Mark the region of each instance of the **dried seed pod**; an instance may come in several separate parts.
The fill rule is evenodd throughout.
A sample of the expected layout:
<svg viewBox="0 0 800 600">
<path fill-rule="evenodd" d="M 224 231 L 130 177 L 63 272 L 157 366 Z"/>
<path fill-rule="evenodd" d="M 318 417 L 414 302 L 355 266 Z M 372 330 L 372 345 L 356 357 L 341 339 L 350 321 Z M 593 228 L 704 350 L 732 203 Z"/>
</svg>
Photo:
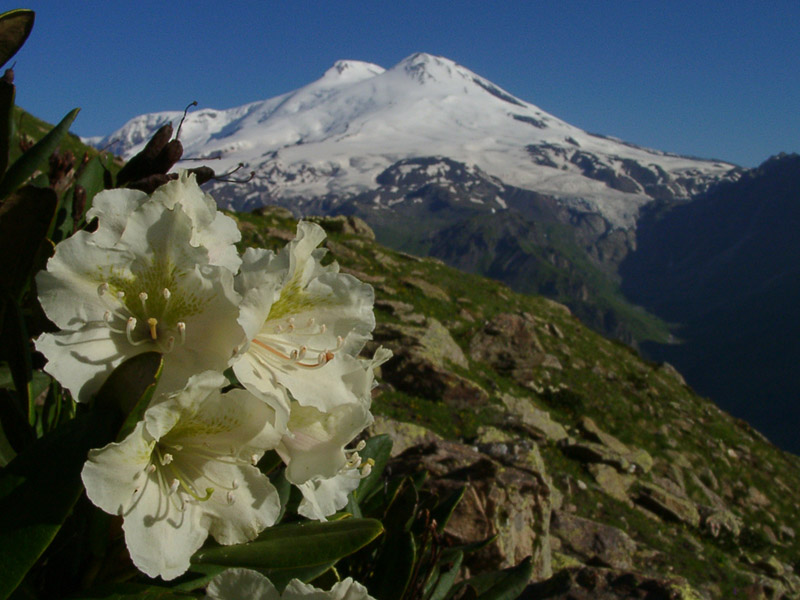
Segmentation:
<svg viewBox="0 0 800 600">
<path fill-rule="evenodd" d="M 201 185 L 215 178 L 215 174 L 214 170 L 209 167 L 205 166 L 195 168 L 187 170 L 189 173 L 193 173 L 196 177 L 197 185 Z"/>
<path fill-rule="evenodd" d="M 131 181 L 135 181 L 157 172 L 153 168 L 153 163 L 168 143 L 173 133 L 173 128 L 171 124 L 167 123 L 159 128 L 153 136 L 139 153 L 130 159 L 117 175 L 117 185 L 122 186 Z"/>
<path fill-rule="evenodd" d="M 166 144 L 152 163 L 151 173 L 156 174 L 165 174 L 171 169 L 173 165 L 181 159 L 183 152 L 183 147 L 181 142 L 177 139 L 173 139 Z"/>
<path fill-rule="evenodd" d="M 128 188 L 140 190 L 148 194 L 151 194 L 159 187 L 170 181 L 178 178 L 178 174 L 153 174 L 128 184 Z"/>
</svg>

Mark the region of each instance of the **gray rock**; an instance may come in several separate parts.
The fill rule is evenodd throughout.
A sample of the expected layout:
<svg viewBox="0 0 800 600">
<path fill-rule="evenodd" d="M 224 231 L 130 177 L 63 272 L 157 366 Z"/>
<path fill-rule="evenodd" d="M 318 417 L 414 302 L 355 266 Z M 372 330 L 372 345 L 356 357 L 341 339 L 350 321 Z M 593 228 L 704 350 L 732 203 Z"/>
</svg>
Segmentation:
<svg viewBox="0 0 800 600">
<path fill-rule="evenodd" d="M 691 501 L 680 497 L 651 482 L 638 481 L 634 501 L 654 513 L 665 519 L 683 522 L 695 528 L 700 525 L 700 515 L 696 507 Z"/>
<path fill-rule="evenodd" d="M 551 420 L 549 412 L 535 408 L 529 399 L 512 396 L 504 393 L 500 398 L 508 414 L 532 435 L 556 442 L 566 438 L 568 434 L 562 424 Z"/>
<path fill-rule="evenodd" d="M 619 569 L 630 569 L 633 565 L 633 558 L 637 548 L 636 543 L 626 534 L 617 528 L 566 513 L 554 512 L 551 521 L 551 534 L 556 536 L 562 541 L 562 550 L 575 555 L 585 563 Z"/>
</svg>

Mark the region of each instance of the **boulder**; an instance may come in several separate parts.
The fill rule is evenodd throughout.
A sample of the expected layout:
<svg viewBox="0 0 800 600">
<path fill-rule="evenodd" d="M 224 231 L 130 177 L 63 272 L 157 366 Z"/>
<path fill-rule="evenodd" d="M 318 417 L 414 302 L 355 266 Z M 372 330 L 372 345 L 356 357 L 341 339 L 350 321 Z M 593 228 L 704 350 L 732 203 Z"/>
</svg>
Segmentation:
<svg viewBox="0 0 800 600">
<path fill-rule="evenodd" d="M 662 487 L 650 482 L 638 481 L 634 501 L 651 512 L 665 519 L 682 522 L 696 528 L 700 523 L 700 515 L 694 504 L 690 501 L 666 490 Z"/>
<path fill-rule="evenodd" d="M 410 447 L 390 462 L 392 475 L 411 474 L 423 468 L 431 474 L 425 485 L 442 497 L 463 486 L 467 488 L 444 533 L 455 544 L 465 544 L 480 541 L 496 534 L 497 538 L 490 544 L 464 561 L 467 567 L 479 573 L 515 565 L 528 556 L 532 556 L 534 565 L 532 580 L 547 579 L 552 573 L 549 531 L 551 510 L 550 489 L 545 473 L 507 466 L 481 452 L 462 444 L 444 440 Z"/>
<path fill-rule="evenodd" d="M 557 511 L 552 514 L 550 532 L 561 540 L 562 551 L 566 551 L 580 559 L 584 563 L 618 569 L 629 569 L 633 567 L 633 558 L 637 548 L 636 544 L 628 535 L 618 528 L 566 513 Z"/>
<path fill-rule="evenodd" d="M 557 442 L 567 437 L 567 432 L 561 424 L 551 420 L 549 412 L 535 408 L 530 399 L 517 397 L 504 393 L 500 398 L 506 410 L 506 414 L 513 423 L 519 426 L 534 437 L 546 439 L 550 441 Z"/>
<path fill-rule="evenodd" d="M 532 370 L 542 365 L 545 360 L 546 354 L 538 338 L 534 320 L 519 314 L 501 313 L 486 322 L 471 340 L 469 352 L 473 360 L 485 362 L 498 372 L 505 375 L 509 375 L 522 382 L 530 381 L 533 377 Z"/>
</svg>

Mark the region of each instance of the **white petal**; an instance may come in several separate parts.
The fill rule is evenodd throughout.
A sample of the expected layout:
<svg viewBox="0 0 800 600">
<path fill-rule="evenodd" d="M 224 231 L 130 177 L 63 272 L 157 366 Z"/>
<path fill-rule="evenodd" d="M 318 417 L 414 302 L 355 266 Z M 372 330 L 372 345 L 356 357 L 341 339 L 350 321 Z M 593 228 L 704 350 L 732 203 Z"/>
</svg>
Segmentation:
<svg viewBox="0 0 800 600">
<path fill-rule="evenodd" d="M 264 576 L 256 571 L 242 568 L 231 568 L 213 578 L 206 589 L 206 600 L 280 600 L 281 595 L 270 581 Z"/>
<path fill-rule="evenodd" d="M 99 389 L 113 370 L 126 359 L 145 351 L 147 347 L 132 347 L 126 340 L 120 341 L 119 336 L 114 334 L 105 325 L 90 325 L 73 332 L 65 331 L 43 334 L 35 340 L 36 349 L 48 359 L 45 370 L 70 391 L 74 399 L 79 402 L 88 402 Z"/>
<path fill-rule="evenodd" d="M 211 499 L 201 506 L 210 519 L 209 531 L 218 543 L 225 545 L 243 543 L 252 540 L 267 527 L 274 524 L 280 513 L 280 501 L 277 492 L 268 479 L 254 466 L 235 467 L 218 463 L 207 465 L 206 472 L 216 481 L 230 482 L 237 481 L 237 488 L 228 492 L 223 489 L 215 489 Z"/>
<path fill-rule="evenodd" d="M 187 571 L 190 565 L 190 558 L 203 544 L 208 534 L 207 519 L 197 504 L 186 503 L 183 511 L 178 510 L 175 505 L 176 500 L 163 494 L 161 490 L 154 485 L 150 485 L 143 493 L 140 500 L 126 516 L 123 523 L 126 544 L 134 564 L 150 577 L 160 576 L 166 580 L 174 579 Z"/>
<path fill-rule="evenodd" d="M 288 426 L 290 432 L 283 437 L 283 442 L 278 450 L 287 464 L 286 476 L 289 481 L 295 484 L 303 483 L 315 477 L 329 478 L 334 476 L 345 466 L 346 458 L 343 447 L 372 422 L 372 417 L 367 404 L 360 402 L 336 407 L 327 413 L 323 413 L 312 407 L 304 407 L 293 403 Z"/>
<path fill-rule="evenodd" d="M 204 193 L 197 184 L 195 175 L 185 171 L 181 171 L 177 180 L 171 181 L 157 189 L 152 196 L 153 201 L 159 202 L 172 211 L 178 205 L 188 215 L 192 223 L 192 231 L 191 246 L 204 246 L 208 251 L 210 264 L 224 267 L 233 272 L 238 271 L 241 261 L 233 244 L 241 240 L 241 234 L 234 220 L 220 212 L 216 208 L 216 204 L 211 196 Z"/>
<path fill-rule="evenodd" d="M 87 461 L 84 465 L 81 475 L 89 499 L 97 506 L 106 512 L 117 515 L 122 514 L 130 509 L 137 497 L 148 483 L 148 477 L 145 470 L 150 460 L 153 440 L 144 429 L 144 423 L 140 422 L 129 436 L 119 443 L 111 443 L 100 449 L 91 450 Z"/>
<path fill-rule="evenodd" d="M 298 507 L 298 513 L 307 518 L 324 521 L 329 516 L 346 506 L 349 493 L 358 487 L 361 480 L 360 472 L 356 468 L 326 479 L 313 479 L 296 486 L 301 491 L 303 498 Z"/>
<path fill-rule="evenodd" d="M 100 192 L 92 199 L 92 206 L 87 213 L 86 218 L 87 222 L 98 217 L 98 228 L 92 235 L 92 242 L 101 246 L 111 247 L 118 242 L 125 228 L 129 215 L 149 198 L 146 193 L 138 190 L 130 189 L 113 189 Z"/>
<path fill-rule="evenodd" d="M 368 593 L 366 587 L 348 577 L 334 585 L 328 593 L 313 587 L 309 584 L 305 584 L 296 579 L 292 580 L 286 587 L 282 596 L 282 600 L 331 600 L 374 600 Z"/>
</svg>

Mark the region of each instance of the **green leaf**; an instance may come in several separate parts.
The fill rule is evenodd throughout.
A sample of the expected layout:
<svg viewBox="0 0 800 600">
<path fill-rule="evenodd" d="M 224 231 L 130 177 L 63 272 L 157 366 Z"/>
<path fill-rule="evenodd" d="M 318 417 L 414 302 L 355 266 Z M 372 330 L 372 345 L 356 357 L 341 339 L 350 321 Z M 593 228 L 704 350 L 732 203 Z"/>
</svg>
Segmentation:
<svg viewBox="0 0 800 600">
<path fill-rule="evenodd" d="M 0 181 L 0 198 L 6 197 L 19 187 L 33 175 L 35 171 L 48 161 L 51 154 L 56 150 L 64 136 L 68 133 L 70 127 L 80 109 L 76 108 L 66 115 L 61 122 L 13 163 Z"/>
<path fill-rule="evenodd" d="M 307 583 L 319 577 L 331 569 L 335 563 L 334 561 L 320 565 L 316 565 L 308 567 L 302 567 L 291 569 L 262 569 L 258 570 L 264 575 L 267 576 L 276 588 L 281 592 L 292 579 L 298 579 Z"/>
<path fill-rule="evenodd" d="M 519 597 L 527 586 L 533 571 L 533 564 L 530 556 L 515 566 L 507 569 L 478 576 L 465 581 L 477 591 L 479 600 L 513 600 Z"/>
<path fill-rule="evenodd" d="M 25 42 L 33 27 L 35 17 L 35 13 L 31 10 L 27 9 L 17 9 L 6 12 L 0 15 L 0 67 L 6 64 L 9 59 L 13 57 Z"/>
<path fill-rule="evenodd" d="M 478 551 L 486 547 L 497 538 L 497 534 L 490 536 L 483 540 L 462 545 L 454 546 L 444 549 L 441 556 L 440 560 L 446 562 L 452 561 L 457 553 L 461 552 L 467 554 Z"/>
<path fill-rule="evenodd" d="M 451 589 L 459 572 L 463 559 L 463 553 L 458 552 L 455 556 L 451 569 L 441 574 L 428 600 L 444 600 Z"/>
<path fill-rule="evenodd" d="M 457 489 L 449 495 L 446 499 L 441 502 L 431 511 L 431 517 L 437 521 L 437 532 L 442 534 L 453 513 L 463 497 L 467 487 L 463 486 Z"/>
<path fill-rule="evenodd" d="M 388 532 L 408 531 L 413 523 L 417 513 L 418 496 L 417 491 L 410 478 L 406 477 L 400 486 L 396 491 L 386 511 L 383 521 Z"/>
<path fill-rule="evenodd" d="M 7 598 L 50 544 L 83 490 L 80 474 L 90 449 L 100 447 L 113 440 L 118 421 L 110 411 L 93 411 L 79 416 L 38 441 L 27 450 L 19 455 L 0 472 L 0 563 L 3 567 L 3 574 L 0 578 L 0 600 Z"/>
<path fill-rule="evenodd" d="M 386 465 L 390 457 L 393 444 L 391 437 L 385 434 L 383 434 L 367 439 L 365 448 L 359 453 L 365 463 L 369 458 L 375 462 L 370 473 L 367 477 L 363 478 L 358 487 L 353 493 L 353 497 L 360 503 L 365 501 L 380 488 L 382 475 Z"/>
<path fill-rule="evenodd" d="M 379 521 L 372 519 L 346 519 L 341 521 L 278 525 L 267 529 L 253 542 L 230 546 L 221 546 L 202 549 L 194 555 L 192 562 L 198 564 L 208 564 L 245 567 L 259 569 L 284 569 L 320 565 L 335 561 L 356 551 L 372 541 L 383 532 L 383 527 Z"/>
<path fill-rule="evenodd" d="M 104 410 L 114 411 L 121 416 L 122 424 L 117 439 L 124 439 L 135 427 L 142 418 L 149 404 L 161 373 L 163 362 L 163 355 L 156 352 L 145 352 L 129 358 L 117 367 L 106 380 L 95 397 L 95 406 Z"/>
<path fill-rule="evenodd" d="M 400 532 L 393 535 L 389 535 L 383 545 L 374 573 L 374 580 L 367 586 L 371 593 L 379 600 L 400 600 L 403 596 L 410 583 L 417 557 L 416 546 L 413 535 L 409 532 Z"/>
</svg>

